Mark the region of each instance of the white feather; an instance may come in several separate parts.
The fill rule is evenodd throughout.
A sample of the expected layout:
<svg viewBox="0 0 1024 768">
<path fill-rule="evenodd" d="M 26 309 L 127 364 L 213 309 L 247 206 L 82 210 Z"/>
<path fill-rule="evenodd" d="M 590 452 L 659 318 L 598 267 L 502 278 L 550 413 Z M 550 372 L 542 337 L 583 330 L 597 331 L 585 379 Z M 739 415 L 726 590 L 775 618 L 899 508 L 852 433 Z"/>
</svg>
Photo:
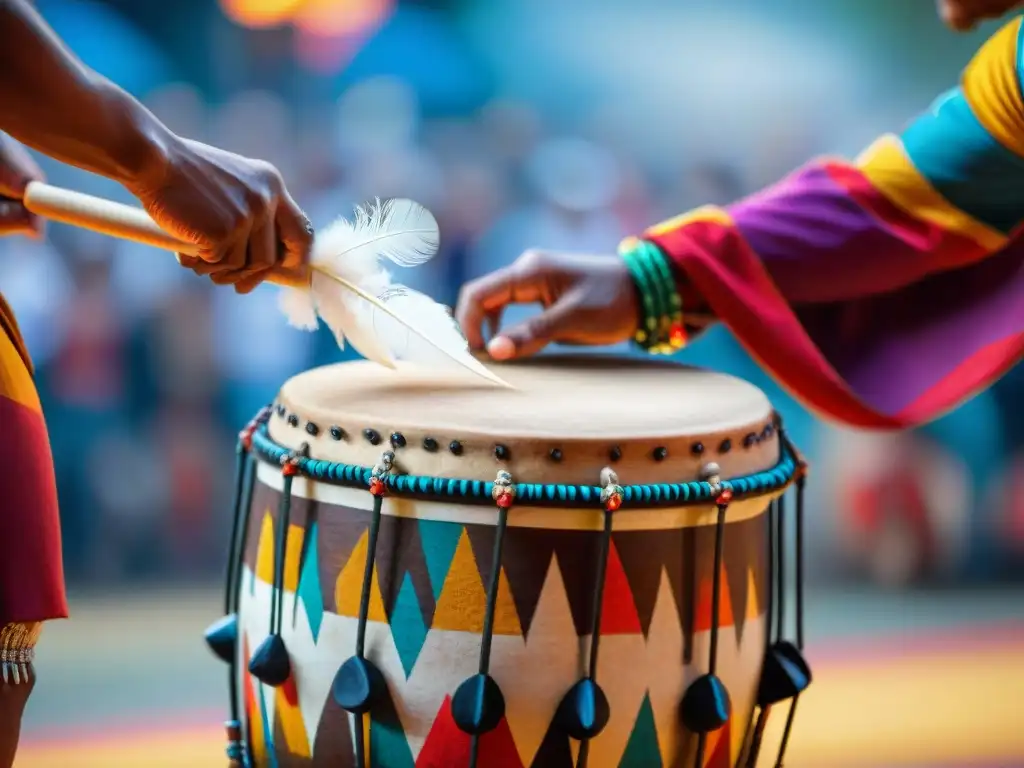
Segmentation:
<svg viewBox="0 0 1024 768">
<path fill-rule="evenodd" d="M 292 288 L 284 288 L 279 295 L 279 307 L 286 317 L 290 325 L 299 329 L 311 331 L 316 330 L 318 326 L 318 321 L 315 302 L 311 291 Z"/>
<path fill-rule="evenodd" d="M 410 200 L 377 201 L 357 209 L 354 222 L 339 219 L 316 238 L 311 258 L 313 270 L 310 289 L 285 289 L 280 303 L 292 326 L 311 330 L 316 329 L 316 314 L 330 327 L 342 348 L 346 341 L 365 358 L 394 369 L 396 358 L 432 367 L 458 367 L 498 384 L 509 386 L 474 358 L 448 309 L 424 295 L 393 283 L 381 260 L 403 267 L 420 266 L 435 255 L 439 247 L 439 228 L 430 211 Z"/>
<path fill-rule="evenodd" d="M 384 305 L 395 314 L 390 315 L 376 307 L 372 307 L 374 328 L 378 336 L 392 352 L 395 358 L 427 367 L 461 368 L 498 384 L 508 385 L 473 356 L 463 335 L 449 308 L 418 292 L 402 286 L 393 286 L 392 290 L 381 297 Z"/>
</svg>

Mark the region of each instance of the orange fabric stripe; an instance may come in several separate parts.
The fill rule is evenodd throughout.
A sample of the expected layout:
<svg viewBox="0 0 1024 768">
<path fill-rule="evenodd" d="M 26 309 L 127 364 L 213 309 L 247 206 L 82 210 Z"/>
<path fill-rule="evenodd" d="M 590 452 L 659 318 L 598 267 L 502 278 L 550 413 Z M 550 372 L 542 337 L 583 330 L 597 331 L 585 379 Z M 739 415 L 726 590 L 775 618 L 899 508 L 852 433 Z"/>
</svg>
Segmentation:
<svg viewBox="0 0 1024 768">
<path fill-rule="evenodd" d="M 869 183 L 866 192 L 877 191 L 907 215 L 921 220 L 954 234 L 969 238 L 990 251 L 995 251 L 1005 246 L 1007 239 L 1002 233 L 986 225 L 954 206 L 935 190 L 924 176 L 915 168 L 898 138 L 887 134 L 875 142 L 857 158 L 856 165 Z M 850 178 L 847 173 L 843 180 Z"/>
<path fill-rule="evenodd" d="M 41 413 L 41 404 L 31 375 L 26 365 L 25 358 L 7 333 L 0 329 L 0 397 L 5 397 L 21 405 Z"/>
<path fill-rule="evenodd" d="M 964 95 L 974 115 L 991 136 L 1007 149 L 1024 157 L 1024 104 L 1017 68 L 1018 48 L 1022 19 L 1018 17 L 1005 25 L 984 44 L 964 71 L 961 84 Z"/>
</svg>

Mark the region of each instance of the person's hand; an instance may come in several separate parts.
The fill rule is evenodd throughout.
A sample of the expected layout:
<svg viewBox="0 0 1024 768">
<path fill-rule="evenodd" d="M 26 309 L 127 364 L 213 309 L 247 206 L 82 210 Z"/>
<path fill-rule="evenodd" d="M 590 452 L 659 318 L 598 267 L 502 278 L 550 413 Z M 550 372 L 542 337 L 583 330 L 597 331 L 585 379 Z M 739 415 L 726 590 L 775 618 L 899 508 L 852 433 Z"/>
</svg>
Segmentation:
<svg viewBox="0 0 1024 768">
<path fill-rule="evenodd" d="M 37 164 L 23 147 L 5 134 L 0 133 L 0 235 L 22 234 L 41 238 L 43 231 L 43 224 L 41 219 L 28 211 L 22 204 L 25 190 L 30 181 L 43 181 L 44 176 Z"/>
<path fill-rule="evenodd" d="M 239 293 L 250 292 L 273 272 L 301 281 L 313 240 L 313 229 L 310 221 L 290 196 L 278 171 L 268 163 L 249 159 L 193 141 L 174 139 L 155 167 L 127 183 L 129 190 L 138 197 L 151 216 L 169 233 L 201 247 L 199 256 L 179 256 L 183 265 L 221 285 L 232 284 Z"/>
<path fill-rule="evenodd" d="M 510 266 L 466 284 L 460 295 L 455 315 L 472 349 L 485 349 L 494 360 L 503 360 L 535 354 L 551 342 L 581 345 L 609 345 L 631 339 L 636 331 L 638 320 L 638 301 L 632 278 L 623 260 L 616 256 L 600 256 L 561 254 L 529 250 Z M 540 304 L 544 310 L 520 324 L 498 331 L 502 310 L 512 304 Z M 484 321 L 497 333 L 489 342 L 484 342 Z"/>
<path fill-rule="evenodd" d="M 1000 17 L 1012 9 L 1022 5 L 1021 0 L 937 0 L 939 13 L 945 24 L 958 31 L 968 31 L 981 21 Z"/>
</svg>

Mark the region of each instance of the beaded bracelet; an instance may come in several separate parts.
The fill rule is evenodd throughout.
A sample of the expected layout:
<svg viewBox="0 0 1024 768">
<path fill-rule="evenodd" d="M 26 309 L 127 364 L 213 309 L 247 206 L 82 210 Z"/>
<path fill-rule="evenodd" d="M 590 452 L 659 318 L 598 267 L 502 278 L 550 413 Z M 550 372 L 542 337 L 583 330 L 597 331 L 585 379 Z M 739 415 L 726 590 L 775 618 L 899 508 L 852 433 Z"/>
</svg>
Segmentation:
<svg viewBox="0 0 1024 768">
<path fill-rule="evenodd" d="M 653 354 L 672 354 L 685 346 L 686 338 L 683 322 L 683 312 L 682 301 L 669 265 L 664 255 L 656 244 L 636 238 L 627 238 L 620 246 L 620 253 L 634 281 L 640 299 L 641 317 L 634 340 L 640 347 Z"/>
</svg>

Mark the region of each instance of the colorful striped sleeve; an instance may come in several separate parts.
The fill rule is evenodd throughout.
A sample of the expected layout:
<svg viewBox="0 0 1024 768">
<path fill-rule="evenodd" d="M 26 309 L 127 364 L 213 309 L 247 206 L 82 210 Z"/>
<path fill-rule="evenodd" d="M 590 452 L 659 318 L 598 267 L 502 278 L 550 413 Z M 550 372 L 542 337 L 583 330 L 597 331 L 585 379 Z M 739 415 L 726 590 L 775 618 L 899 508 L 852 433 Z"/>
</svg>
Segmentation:
<svg viewBox="0 0 1024 768">
<path fill-rule="evenodd" d="M 834 159 L 815 160 L 773 186 L 729 207 L 700 209 L 651 228 L 645 234 L 680 268 L 684 296 L 698 296 L 701 306 L 728 325 L 751 354 L 812 409 L 833 420 L 864 428 L 902 428 L 930 421 L 982 389 L 1020 360 L 1024 351 L 1024 240 L 1019 235 L 1024 214 L 1024 100 L 1021 88 L 1022 21 L 1018 17 L 989 40 L 966 69 L 959 87 L 941 98 L 901 134 L 881 137 L 853 163 Z"/>
</svg>

